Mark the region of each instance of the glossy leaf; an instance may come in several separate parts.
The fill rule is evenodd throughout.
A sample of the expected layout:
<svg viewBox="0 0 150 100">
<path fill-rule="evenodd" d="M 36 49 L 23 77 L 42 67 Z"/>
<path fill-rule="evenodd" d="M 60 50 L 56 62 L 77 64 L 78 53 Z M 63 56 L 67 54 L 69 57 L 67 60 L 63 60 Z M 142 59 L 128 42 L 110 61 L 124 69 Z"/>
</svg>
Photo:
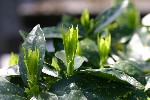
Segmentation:
<svg viewBox="0 0 150 100">
<path fill-rule="evenodd" d="M 45 38 L 62 38 L 62 33 L 61 35 L 62 32 L 61 27 L 57 26 L 56 27 L 52 26 L 54 27 L 48 27 L 42 28 L 42 30 L 44 34 Z"/>
<path fill-rule="evenodd" d="M 120 83 L 113 81 L 108 80 L 100 77 L 94 76 L 87 74 L 77 74 L 79 75 L 74 75 L 68 78 L 60 80 L 53 85 L 49 90 L 50 92 L 54 93 L 58 96 L 60 100 L 66 100 L 71 98 L 71 100 L 114 100 L 118 98 L 128 94 L 135 90 L 136 89 L 131 86 L 126 84 Z"/>
<path fill-rule="evenodd" d="M 130 0 L 123 0 L 122 2 L 117 5 L 110 8 L 101 14 L 99 14 L 96 18 L 94 22 L 95 26 L 93 27 L 95 28 L 94 31 L 95 33 L 99 31 L 106 26 L 112 22 L 120 15 L 122 15 L 120 14 L 124 11 L 123 10 L 127 8 L 129 1 Z"/>
<path fill-rule="evenodd" d="M 86 58 L 79 56 L 76 55 L 74 59 L 74 70 L 78 69 L 86 59 Z M 57 52 L 56 52 L 55 56 L 61 60 L 62 60 L 66 67 L 66 55 L 64 50 L 62 50 Z"/>
<path fill-rule="evenodd" d="M 39 59 L 40 57 L 39 61 L 38 76 L 38 78 L 42 70 L 44 57 L 45 55 L 45 39 L 44 34 L 39 25 L 38 25 L 33 28 L 33 29 L 28 35 L 25 41 L 22 46 L 25 48 L 25 52 L 27 56 L 28 54 L 28 50 L 29 48 L 34 51 L 35 48 L 39 50 Z M 19 57 L 19 67 L 21 68 L 19 68 L 21 76 L 24 82 L 27 84 L 27 73 L 26 66 L 24 60 L 25 60 L 24 57 L 25 56 L 22 50 L 21 51 Z"/>
<path fill-rule="evenodd" d="M 39 99 L 43 100 L 41 99 L 48 100 L 58 100 L 58 98 L 55 94 L 48 92 L 41 92 L 40 94 L 39 92 L 38 99 L 36 100 L 41 100 Z"/>
<path fill-rule="evenodd" d="M 144 85 L 146 84 L 145 75 L 138 67 L 140 66 L 135 62 L 133 61 L 123 61 L 118 63 L 117 63 L 112 66 L 112 67 L 117 69 L 127 74 L 132 77 L 133 77 Z"/>
<path fill-rule="evenodd" d="M 21 88 L 9 82 L 3 78 L 2 80 L 2 77 L 0 77 L 1 78 L 0 81 L 0 99 L 3 100 L 8 100 L 15 99 L 22 100 L 26 100 L 24 92 Z"/>
<path fill-rule="evenodd" d="M 79 56 L 76 55 L 74 61 L 74 70 L 78 69 L 82 64 L 85 60 L 86 62 L 86 58 Z"/>
<path fill-rule="evenodd" d="M 81 41 L 80 40 L 80 45 L 82 53 L 82 56 L 86 57 L 88 61 L 86 62 L 90 65 L 94 65 L 97 69 L 99 67 L 99 63 L 100 57 L 98 51 L 98 47 L 94 41 L 87 38 L 85 39 Z"/>
<path fill-rule="evenodd" d="M 17 65 L 13 65 L 15 66 L 11 66 L 7 68 L 4 68 L 0 69 L 0 76 L 15 76 L 13 75 L 17 76 L 15 75 L 20 75 L 19 68 L 19 66 Z"/>
<path fill-rule="evenodd" d="M 0 100 L 27 100 L 27 98 L 15 95 L 10 94 L 2 95 L 0 93 Z"/>
<path fill-rule="evenodd" d="M 62 51 L 57 51 L 55 54 L 55 56 L 61 60 L 61 62 L 62 60 L 65 65 L 66 66 L 67 66 L 66 61 L 66 55 L 64 50 L 60 50 Z"/>
<path fill-rule="evenodd" d="M 80 70 L 80 72 L 85 73 L 87 73 L 101 77 L 107 78 L 111 80 L 113 80 L 116 81 L 114 80 L 121 82 L 126 82 L 134 86 L 139 89 L 144 89 L 144 86 L 138 81 L 134 78 L 128 75 L 121 71 L 111 68 L 102 68 L 100 69 L 92 69 Z"/>
<path fill-rule="evenodd" d="M 57 70 L 51 69 L 48 67 L 44 65 L 43 70 L 42 68 L 42 72 L 48 75 L 55 77 L 59 77 L 58 72 Z"/>
</svg>

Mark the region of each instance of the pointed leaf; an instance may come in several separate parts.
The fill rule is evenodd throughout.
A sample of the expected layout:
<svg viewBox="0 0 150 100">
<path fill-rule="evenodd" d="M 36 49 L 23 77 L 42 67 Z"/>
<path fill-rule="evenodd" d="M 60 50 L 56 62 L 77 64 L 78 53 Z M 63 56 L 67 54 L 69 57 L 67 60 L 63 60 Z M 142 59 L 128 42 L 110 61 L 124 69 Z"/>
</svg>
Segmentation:
<svg viewBox="0 0 150 100">
<path fill-rule="evenodd" d="M 44 57 L 45 55 L 45 39 L 44 34 L 39 25 L 38 25 L 36 26 L 35 26 L 31 32 L 30 32 L 25 40 L 24 44 L 23 42 L 23 46 L 25 49 L 26 56 L 28 54 L 28 50 L 29 48 L 34 51 L 36 49 L 34 48 L 39 49 L 39 59 L 40 57 L 39 62 L 38 76 L 39 76 L 42 70 Z M 19 68 L 21 76 L 24 82 L 27 84 L 27 72 L 24 60 L 25 60 L 24 57 L 25 56 L 22 50 L 21 51 L 19 57 L 19 67 L 21 68 Z"/>
<path fill-rule="evenodd" d="M 120 62 L 113 65 L 112 67 L 124 72 L 125 73 L 132 77 L 133 77 L 144 85 L 146 84 L 145 75 L 138 67 L 139 66 L 136 62 L 132 61 L 122 61 L 124 62 Z"/>
<path fill-rule="evenodd" d="M 54 93 L 58 96 L 60 100 L 68 100 L 70 96 L 71 100 L 116 100 L 116 99 L 125 95 L 129 96 L 127 95 L 133 91 L 133 94 L 135 90 L 136 92 L 135 88 L 130 85 L 116 82 L 114 81 L 112 81 L 99 77 L 87 74 L 76 74 L 78 75 L 74 75 L 68 78 L 63 78 L 65 79 L 60 80 L 53 85 L 49 90 L 50 92 Z"/>
<path fill-rule="evenodd" d="M 55 59 L 56 58 L 52 58 L 52 62 L 51 66 L 53 66 L 59 73 L 61 70 Z"/>
<path fill-rule="evenodd" d="M 80 72 L 85 73 L 87 73 L 101 77 L 107 78 L 112 80 L 122 82 L 126 82 L 134 86 L 139 89 L 144 89 L 144 86 L 138 81 L 134 78 L 128 75 L 121 71 L 111 68 L 103 68 L 99 69 L 92 69 L 80 70 Z"/>
<path fill-rule="evenodd" d="M 18 64 L 18 62 L 19 58 L 17 54 L 14 54 L 12 51 L 9 61 L 9 66 L 12 66 Z"/>
</svg>

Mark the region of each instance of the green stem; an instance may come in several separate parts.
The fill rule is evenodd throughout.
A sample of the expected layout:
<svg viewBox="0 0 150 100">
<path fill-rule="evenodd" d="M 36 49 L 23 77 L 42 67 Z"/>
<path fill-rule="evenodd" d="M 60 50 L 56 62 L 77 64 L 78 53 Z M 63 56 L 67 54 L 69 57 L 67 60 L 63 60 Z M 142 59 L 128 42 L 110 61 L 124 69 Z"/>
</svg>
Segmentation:
<svg viewBox="0 0 150 100">
<path fill-rule="evenodd" d="M 70 76 L 73 74 L 74 67 L 73 64 L 74 64 L 73 61 L 70 61 L 67 66 L 67 75 Z"/>
</svg>

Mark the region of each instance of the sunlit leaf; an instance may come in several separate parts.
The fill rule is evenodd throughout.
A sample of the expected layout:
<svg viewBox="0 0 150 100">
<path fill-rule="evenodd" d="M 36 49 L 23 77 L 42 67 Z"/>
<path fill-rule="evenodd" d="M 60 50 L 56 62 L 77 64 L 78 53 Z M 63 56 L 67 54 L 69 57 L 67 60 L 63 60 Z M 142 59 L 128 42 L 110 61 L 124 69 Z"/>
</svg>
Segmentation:
<svg viewBox="0 0 150 100">
<path fill-rule="evenodd" d="M 39 65 L 38 72 L 38 78 L 42 70 L 44 57 L 45 55 L 45 39 L 44 34 L 41 29 L 39 25 L 38 25 L 33 28 L 33 29 L 28 35 L 25 41 L 22 46 L 24 47 L 25 51 L 24 53 L 21 49 L 21 51 L 19 57 L 19 67 L 21 68 L 19 68 L 21 76 L 24 82 L 27 84 L 27 71 L 26 66 L 24 60 L 25 60 L 24 58 L 25 54 L 24 56 L 25 53 L 27 58 L 29 51 L 28 53 L 29 47 L 33 52 L 35 49 L 35 48 L 39 50 L 39 63 L 38 61 Z"/>
<path fill-rule="evenodd" d="M 9 62 L 9 66 L 12 66 L 18 64 L 18 62 L 19 58 L 17 54 L 14 54 L 12 51 Z"/>
<path fill-rule="evenodd" d="M 53 85 L 49 90 L 51 92 L 56 94 L 59 98 L 59 99 L 64 100 L 72 98 L 70 99 L 74 100 L 112 100 L 112 99 L 114 100 L 124 96 L 125 95 L 129 96 L 131 92 L 131 94 L 139 90 L 137 90 L 133 87 L 129 85 L 112 81 L 100 77 L 94 76 L 87 74 L 77 74 L 79 75 L 74 75 L 68 78 L 67 78 L 60 80 Z M 135 96 L 139 97 L 138 95 Z M 145 96 L 147 95 L 142 95 Z"/>
<path fill-rule="evenodd" d="M 140 64 L 139 66 L 136 62 L 132 61 L 123 61 L 118 63 L 117 63 L 112 66 L 112 67 L 122 71 L 127 74 L 133 77 L 144 85 L 146 84 L 145 75 L 140 69 Z"/>
<path fill-rule="evenodd" d="M 116 81 L 114 80 L 121 82 L 126 82 L 134 86 L 139 89 L 144 89 L 144 86 L 138 81 L 134 78 L 128 75 L 121 71 L 111 68 L 102 68 L 100 69 L 92 69 L 80 70 L 80 72 L 85 73 L 87 73 L 101 77 L 107 78 L 111 80 L 113 80 Z"/>
</svg>

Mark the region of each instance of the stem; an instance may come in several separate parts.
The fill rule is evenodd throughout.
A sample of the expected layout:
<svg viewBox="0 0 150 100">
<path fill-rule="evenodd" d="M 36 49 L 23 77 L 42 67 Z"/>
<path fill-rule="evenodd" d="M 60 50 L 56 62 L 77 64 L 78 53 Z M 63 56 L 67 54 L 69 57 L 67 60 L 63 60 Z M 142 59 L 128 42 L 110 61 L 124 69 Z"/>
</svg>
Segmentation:
<svg viewBox="0 0 150 100">
<path fill-rule="evenodd" d="M 67 68 L 67 72 L 68 76 L 71 76 L 73 73 L 74 68 L 73 64 L 75 63 L 73 63 L 74 61 L 75 60 L 71 61 L 68 63 Z"/>
</svg>

